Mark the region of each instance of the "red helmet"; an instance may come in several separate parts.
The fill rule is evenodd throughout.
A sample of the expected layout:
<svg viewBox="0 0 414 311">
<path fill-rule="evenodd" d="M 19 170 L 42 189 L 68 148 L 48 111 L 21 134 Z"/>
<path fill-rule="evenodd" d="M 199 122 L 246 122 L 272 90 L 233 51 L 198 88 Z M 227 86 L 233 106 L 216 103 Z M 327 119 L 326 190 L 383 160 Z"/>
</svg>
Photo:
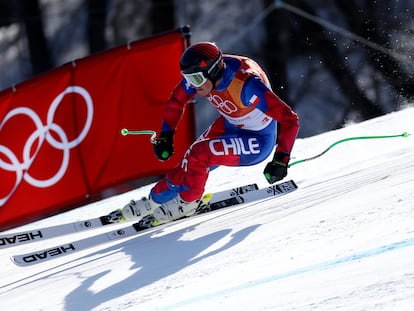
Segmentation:
<svg viewBox="0 0 414 311">
<path fill-rule="evenodd" d="M 201 42 L 193 45 L 186 49 L 183 54 L 180 61 L 180 68 L 182 73 L 189 83 L 193 84 L 195 86 L 199 86 L 203 84 L 206 78 L 210 79 L 215 84 L 222 76 L 224 69 L 224 64 L 221 50 L 213 43 L 209 42 Z"/>
</svg>

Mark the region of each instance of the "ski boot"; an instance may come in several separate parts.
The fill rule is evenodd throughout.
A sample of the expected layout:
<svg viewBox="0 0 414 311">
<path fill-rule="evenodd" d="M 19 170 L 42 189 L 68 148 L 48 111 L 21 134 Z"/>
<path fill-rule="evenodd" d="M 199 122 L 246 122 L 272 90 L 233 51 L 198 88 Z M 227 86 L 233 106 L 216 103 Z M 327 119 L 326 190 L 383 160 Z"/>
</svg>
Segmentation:
<svg viewBox="0 0 414 311">
<path fill-rule="evenodd" d="M 179 196 L 163 204 L 158 204 L 150 199 L 144 198 L 138 201 L 131 201 L 131 203 L 124 207 L 123 213 L 127 214 L 126 219 L 141 218 L 138 223 L 133 225 L 136 230 L 139 231 L 160 225 L 186 216 L 190 216 L 195 213 L 200 201 L 199 200 L 189 203 L 182 200 Z M 136 206 L 140 204 L 140 208 Z M 144 210 L 145 214 L 141 211 Z"/>
<path fill-rule="evenodd" d="M 191 216 L 196 212 L 198 208 L 204 202 L 201 200 L 196 200 L 192 202 L 185 202 L 179 195 L 171 200 L 167 202 L 160 205 L 154 209 L 152 213 L 158 224 L 162 224 L 185 217 Z"/>
<path fill-rule="evenodd" d="M 212 194 L 205 194 L 202 199 L 191 202 L 184 202 L 179 195 L 175 198 L 163 204 L 157 204 L 152 200 L 153 204 L 157 205 L 154 209 L 152 213 L 142 217 L 138 223 L 134 224 L 134 228 L 138 231 L 157 226 L 171 221 L 190 216 L 194 214 L 198 214 L 200 210 L 207 208 L 212 197 Z"/>
<path fill-rule="evenodd" d="M 122 208 L 122 213 L 126 220 L 135 220 L 143 218 L 143 217 L 152 213 L 154 209 L 155 209 L 160 205 L 156 203 L 150 198 L 144 197 L 143 197 L 139 200 L 132 200 L 126 205 Z"/>
</svg>

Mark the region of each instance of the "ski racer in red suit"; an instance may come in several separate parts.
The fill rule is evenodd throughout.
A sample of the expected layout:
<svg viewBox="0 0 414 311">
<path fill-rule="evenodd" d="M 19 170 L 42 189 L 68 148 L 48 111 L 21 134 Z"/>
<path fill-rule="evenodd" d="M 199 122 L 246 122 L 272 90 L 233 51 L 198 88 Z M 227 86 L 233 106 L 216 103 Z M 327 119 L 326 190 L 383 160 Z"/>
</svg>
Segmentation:
<svg viewBox="0 0 414 311">
<path fill-rule="evenodd" d="M 159 160 L 166 161 L 173 153 L 173 136 L 186 104 L 196 95 L 205 96 L 217 110 L 220 115 L 188 149 L 179 165 L 167 173 L 150 191 L 149 199 L 137 201 L 132 217 L 152 213 L 159 224 L 193 214 L 199 203 L 210 171 L 218 166 L 249 166 L 264 161 L 276 147 L 273 160 L 266 165 L 263 173 L 270 184 L 284 178 L 287 174 L 287 169 L 291 151 L 298 132 L 298 115 L 272 91 L 267 76 L 256 62 L 246 57 L 231 55 L 223 55 L 221 51 L 214 43 L 200 42 L 191 46 L 184 51 L 180 61 L 180 66 L 183 77 L 174 90 L 166 105 L 161 131 L 154 145 L 154 151 Z"/>
</svg>

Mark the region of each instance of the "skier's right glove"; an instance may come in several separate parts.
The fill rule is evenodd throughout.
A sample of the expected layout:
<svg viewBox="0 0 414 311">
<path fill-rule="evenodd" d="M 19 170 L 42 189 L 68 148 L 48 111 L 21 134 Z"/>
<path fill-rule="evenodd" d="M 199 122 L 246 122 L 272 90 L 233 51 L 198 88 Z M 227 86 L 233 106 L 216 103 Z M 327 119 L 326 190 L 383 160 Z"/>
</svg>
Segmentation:
<svg viewBox="0 0 414 311">
<path fill-rule="evenodd" d="M 153 144 L 153 146 L 154 152 L 158 159 L 162 161 L 166 161 L 167 160 L 173 155 L 174 151 L 173 140 L 174 132 L 172 131 L 165 131 L 160 133 L 160 134 Z"/>
<path fill-rule="evenodd" d="M 269 183 L 270 184 L 272 184 L 277 181 L 281 180 L 285 177 L 287 176 L 287 172 L 288 164 L 290 158 L 289 154 L 281 152 L 275 152 L 273 159 L 271 162 L 267 163 L 263 173 L 264 173 L 265 177 Z"/>
</svg>

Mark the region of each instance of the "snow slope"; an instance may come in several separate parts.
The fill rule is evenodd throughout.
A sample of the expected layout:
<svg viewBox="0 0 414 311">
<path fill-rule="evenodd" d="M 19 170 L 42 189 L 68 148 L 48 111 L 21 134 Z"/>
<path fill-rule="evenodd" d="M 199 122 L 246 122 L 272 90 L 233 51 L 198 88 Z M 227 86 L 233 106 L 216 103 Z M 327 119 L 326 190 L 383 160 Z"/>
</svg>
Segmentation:
<svg viewBox="0 0 414 311">
<path fill-rule="evenodd" d="M 92 234 L 84 233 L 0 251 L 0 310 L 66 310 L 71 311 L 94 310 L 342 310 L 412 310 L 414 301 L 414 137 L 351 141 L 340 144 L 318 159 L 292 166 L 288 174 L 300 186 L 297 191 L 283 197 L 254 204 L 231 208 L 200 216 L 126 240 L 111 243 L 35 266 L 24 268 L 17 267 L 9 259 L 10 255 L 48 247 Z M 400 134 L 404 132 L 414 133 L 414 108 L 407 108 L 386 116 L 313 137 L 296 141 L 293 155 L 297 160 L 318 154 L 335 141 L 351 136 L 386 135 Z M 19 228 L 25 229 L 77 220 L 107 213 L 129 201 L 147 194 L 150 185 L 142 188 Z M 220 168 L 212 172 L 207 187 L 207 192 L 253 182 L 266 187 L 262 172 L 265 163 L 245 168 Z"/>
</svg>

